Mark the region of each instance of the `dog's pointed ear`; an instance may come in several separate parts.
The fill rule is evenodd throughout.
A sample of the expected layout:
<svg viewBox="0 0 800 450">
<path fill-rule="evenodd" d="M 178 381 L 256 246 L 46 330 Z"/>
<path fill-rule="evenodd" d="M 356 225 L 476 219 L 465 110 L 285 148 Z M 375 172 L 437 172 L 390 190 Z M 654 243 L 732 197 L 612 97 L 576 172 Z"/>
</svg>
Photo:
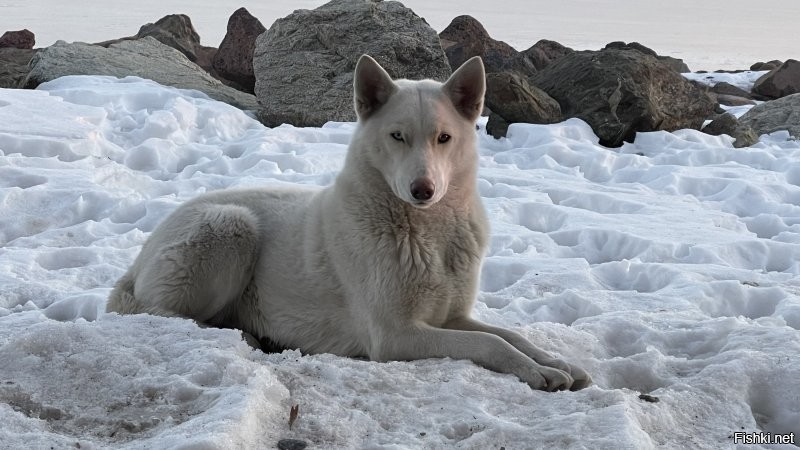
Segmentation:
<svg viewBox="0 0 800 450">
<path fill-rule="evenodd" d="M 365 120 L 383 106 L 397 89 L 389 74 L 372 58 L 365 54 L 361 56 L 356 65 L 354 77 L 354 107 L 359 120 Z"/>
<path fill-rule="evenodd" d="M 459 67 L 443 85 L 443 90 L 450 99 L 460 114 L 472 121 L 476 121 L 482 112 L 483 108 L 484 97 L 486 89 L 486 80 L 484 66 L 480 57 L 476 56 L 467 61 Z"/>
</svg>

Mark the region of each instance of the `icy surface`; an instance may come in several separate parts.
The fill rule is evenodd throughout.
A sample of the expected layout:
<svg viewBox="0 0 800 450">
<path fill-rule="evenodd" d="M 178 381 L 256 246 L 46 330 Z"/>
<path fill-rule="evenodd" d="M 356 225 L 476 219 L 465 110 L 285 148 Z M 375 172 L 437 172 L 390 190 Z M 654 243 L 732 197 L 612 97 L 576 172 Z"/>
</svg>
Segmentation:
<svg viewBox="0 0 800 450">
<path fill-rule="evenodd" d="M 124 272 L 155 225 L 182 202 L 202 192 L 233 186 L 290 183 L 329 185 L 340 168 L 354 124 L 333 122 L 321 128 L 264 127 L 235 108 L 193 94 L 135 78 L 67 77 L 42 85 L 38 91 L 0 91 L 0 448 L 272 448 L 280 438 L 300 438 L 319 448 L 733 448 L 733 431 L 800 432 L 800 144 L 777 132 L 749 148 L 733 149 L 731 139 L 689 131 L 644 133 L 620 149 L 604 149 L 586 124 L 576 119 L 549 126 L 513 124 L 507 139 L 493 140 L 481 127 L 479 189 L 491 219 L 492 236 L 474 316 L 519 331 L 545 349 L 589 370 L 597 384 L 580 392 L 545 393 L 532 390 L 512 376 L 491 372 L 466 361 L 443 360 L 379 363 L 324 355 L 304 356 L 294 351 L 268 355 L 250 349 L 235 331 L 199 327 L 186 319 L 104 314 L 105 301 L 112 285 Z M 299 417 L 289 430 L 289 407 L 299 404 Z M 639 398 L 643 392 L 660 400 L 652 403 Z"/>
</svg>

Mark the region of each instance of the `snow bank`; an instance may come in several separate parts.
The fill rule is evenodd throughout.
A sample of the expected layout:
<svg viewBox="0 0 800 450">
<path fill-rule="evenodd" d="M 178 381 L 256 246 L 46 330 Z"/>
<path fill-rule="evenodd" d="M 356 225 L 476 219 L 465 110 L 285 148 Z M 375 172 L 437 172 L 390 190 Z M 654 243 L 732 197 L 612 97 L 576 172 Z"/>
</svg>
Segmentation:
<svg viewBox="0 0 800 450">
<path fill-rule="evenodd" d="M 322 128 L 264 127 L 238 110 L 194 92 L 167 88 L 138 78 L 65 77 L 30 91 L 0 90 L 0 418 L 1 448 L 268 448 L 282 438 L 301 438 L 320 448 L 716 448 L 733 446 L 733 432 L 800 433 L 800 297 L 800 144 L 777 132 L 749 148 L 733 149 L 731 139 L 690 131 L 645 133 L 620 149 L 603 149 L 587 124 L 575 119 L 549 126 L 513 124 L 506 139 L 494 140 L 481 129 L 479 186 L 493 229 L 474 316 L 519 331 L 544 348 L 589 370 L 597 384 L 580 392 L 545 393 L 531 390 L 512 376 L 491 372 L 466 361 L 440 360 L 380 363 L 324 355 L 304 356 L 295 351 L 267 355 L 249 349 L 235 330 L 202 329 L 186 319 L 104 314 L 105 299 L 155 225 L 182 202 L 202 192 L 234 186 L 292 183 L 330 185 L 341 165 L 354 124 L 332 122 Z M 300 405 L 300 415 L 290 431 L 287 417 L 292 404 Z"/>
</svg>

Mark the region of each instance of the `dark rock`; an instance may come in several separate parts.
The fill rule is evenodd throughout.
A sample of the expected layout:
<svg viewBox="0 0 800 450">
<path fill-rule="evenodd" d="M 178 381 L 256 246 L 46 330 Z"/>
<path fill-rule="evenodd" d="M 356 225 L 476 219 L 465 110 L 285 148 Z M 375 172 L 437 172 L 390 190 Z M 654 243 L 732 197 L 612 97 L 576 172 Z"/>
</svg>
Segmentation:
<svg viewBox="0 0 800 450">
<path fill-rule="evenodd" d="M 691 71 L 682 59 L 666 56 L 659 55 L 653 50 L 637 42 L 625 43 L 621 41 L 615 41 L 606 45 L 605 49 L 631 50 L 635 50 L 647 55 L 653 56 L 672 69 L 679 73 L 689 73 Z"/>
<path fill-rule="evenodd" d="M 766 97 L 775 99 L 800 92 L 800 61 L 789 59 L 780 66 L 772 70 L 758 79 L 753 86 L 753 92 Z"/>
<path fill-rule="evenodd" d="M 6 48 L 0 48 L 0 88 L 18 88 L 22 86 L 30 70 L 29 64 L 37 50 L 28 49 Z"/>
<path fill-rule="evenodd" d="M 756 101 L 749 98 L 726 94 L 715 94 L 716 99 L 719 104 L 727 106 L 734 106 L 755 105 Z"/>
<path fill-rule="evenodd" d="M 26 29 L 17 31 L 6 31 L 0 38 L 0 48 L 33 49 L 35 42 L 35 34 Z"/>
<path fill-rule="evenodd" d="M 298 10 L 286 17 L 278 20 L 257 39 L 253 65 L 256 79 L 255 91 L 261 106 L 259 117 L 268 127 L 288 123 L 298 126 L 320 126 L 328 121 L 354 121 L 352 85 L 354 68 L 359 57 L 366 53 L 373 57 L 394 78 L 447 80 L 451 71 L 437 34 L 424 20 L 398 2 L 371 0 L 334 0 L 314 10 Z"/>
<path fill-rule="evenodd" d="M 487 90 L 485 100 L 486 104 L 492 113 L 487 124 L 487 131 L 496 138 L 505 137 L 508 124 L 519 122 L 541 124 L 557 123 L 563 120 L 558 102 L 541 90 L 529 84 L 525 78 L 513 73 L 494 73 L 487 75 Z"/>
<path fill-rule="evenodd" d="M 729 95 L 746 98 L 748 99 L 752 98 L 751 94 L 747 91 L 726 82 L 720 82 L 711 87 L 711 89 L 715 94 Z"/>
<path fill-rule="evenodd" d="M 600 51 L 580 51 L 562 57 L 532 77 L 532 83 L 558 101 L 565 117 L 577 117 L 587 122 L 598 136 L 601 144 L 612 147 L 621 146 L 625 141 L 632 142 L 637 132 L 661 130 L 671 131 L 684 128 L 698 129 L 715 108 L 716 102 L 708 95 L 654 57 L 638 51 L 605 49 Z"/>
<path fill-rule="evenodd" d="M 163 44 L 151 37 L 136 40 L 125 40 L 112 44 L 108 48 L 79 42 L 71 43 L 60 41 L 52 46 L 39 50 L 31 61 L 31 69 L 24 83 L 25 87 L 32 88 L 43 82 L 69 75 L 106 75 L 118 77 L 135 76 L 150 79 L 167 86 L 198 90 L 217 100 L 231 104 L 245 110 L 255 110 L 257 106 L 255 97 L 224 85 L 188 59 L 180 52 Z"/>
<path fill-rule="evenodd" d="M 451 67 L 456 69 L 473 56 L 481 56 L 487 73 L 506 72 L 514 72 L 524 76 L 529 76 L 537 71 L 534 65 L 523 55 L 505 42 L 492 39 L 482 24 L 472 17 L 467 15 L 455 17 L 448 26 L 439 35 L 445 52 Z"/>
<path fill-rule="evenodd" d="M 218 75 L 237 84 L 245 91 L 253 93 L 255 85 L 255 77 L 253 69 L 253 56 L 257 37 L 267 30 L 258 19 L 254 17 L 244 8 L 240 8 L 233 13 L 228 22 L 226 34 L 220 46 L 213 59 L 213 67 Z"/>
<path fill-rule="evenodd" d="M 575 51 L 555 41 L 545 40 L 544 39 L 537 42 L 530 48 L 521 52 L 534 66 L 538 70 L 544 69 L 547 66 L 553 61 L 563 56 Z"/>
<path fill-rule="evenodd" d="M 758 136 L 752 128 L 748 126 L 740 124 L 734 116 L 728 113 L 725 113 L 720 115 L 702 129 L 705 133 L 716 136 L 724 134 L 735 138 L 734 147 L 738 148 L 751 146 L 758 142 Z"/>
<path fill-rule="evenodd" d="M 750 70 L 755 71 L 770 71 L 779 67 L 784 63 L 776 59 L 768 62 L 758 62 L 754 64 L 750 67 Z"/>
<path fill-rule="evenodd" d="M 796 139 L 800 139 L 800 94 L 792 94 L 776 100 L 769 101 L 753 107 L 739 119 L 739 123 L 750 127 L 759 135 L 766 134 L 782 130 L 788 130 L 790 135 Z"/>
<path fill-rule="evenodd" d="M 308 446 L 307 442 L 301 440 L 295 439 L 281 439 L 277 444 L 278 450 L 303 450 Z"/>
</svg>

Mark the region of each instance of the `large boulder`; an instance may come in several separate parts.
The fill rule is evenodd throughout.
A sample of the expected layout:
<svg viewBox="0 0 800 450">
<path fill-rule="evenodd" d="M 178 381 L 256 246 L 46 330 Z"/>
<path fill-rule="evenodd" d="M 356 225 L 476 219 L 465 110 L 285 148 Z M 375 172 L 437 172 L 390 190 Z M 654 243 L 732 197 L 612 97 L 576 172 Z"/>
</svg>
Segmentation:
<svg viewBox="0 0 800 450">
<path fill-rule="evenodd" d="M 529 76 L 536 72 L 536 68 L 525 56 L 503 41 L 494 40 L 480 22 L 468 15 L 464 15 L 454 18 L 450 23 L 439 35 L 444 49 L 451 67 L 455 69 L 472 57 L 481 56 L 487 73 L 512 72 L 525 76 Z"/>
<path fill-rule="evenodd" d="M 757 62 L 750 66 L 750 71 L 769 71 L 779 67 L 784 63 L 779 60 L 773 60 L 766 62 Z"/>
<path fill-rule="evenodd" d="M 521 52 L 534 66 L 538 70 L 544 69 L 547 66 L 553 61 L 570 53 L 574 52 L 574 50 L 554 41 L 542 39 L 526 50 Z"/>
<path fill-rule="evenodd" d="M 17 88 L 21 87 L 30 70 L 29 63 L 37 50 L 28 49 L 6 48 L 0 48 L 0 88 Z"/>
<path fill-rule="evenodd" d="M 639 51 L 620 49 L 606 49 L 598 51 L 580 51 L 563 56 L 532 77 L 533 84 L 546 92 L 558 101 L 565 117 L 577 117 L 587 122 L 598 136 L 602 145 L 619 148 L 625 141 L 632 142 L 637 132 L 663 130 L 670 131 L 686 128 L 699 129 L 705 120 L 715 109 L 716 103 L 709 95 L 693 85 L 679 74 L 654 57 Z"/>
<path fill-rule="evenodd" d="M 451 71 L 437 34 L 424 20 L 398 2 L 373 0 L 334 0 L 313 10 L 298 10 L 286 17 L 278 20 L 257 39 L 253 65 L 256 79 L 255 92 L 261 106 L 259 117 L 264 124 L 272 126 L 288 123 L 298 126 L 320 126 L 328 121 L 354 121 L 352 89 L 353 73 L 358 58 L 363 54 L 370 54 L 395 78 L 447 80 Z"/>
<path fill-rule="evenodd" d="M 267 30 L 259 20 L 250 14 L 246 8 L 242 7 L 235 11 L 229 19 L 226 34 L 213 59 L 213 68 L 219 76 L 237 84 L 242 90 L 253 93 L 255 85 L 255 77 L 253 67 L 253 56 L 257 37 Z"/>
<path fill-rule="evenodd" d="M 105 75 L 119 77 L 136 76 L 153 80 L 161 84 L 181 88 L 198 90 L 217 100 L 231 104 L 245 110 L 254 110 L 258 107 L 255 97 L 224 85 L 188 59 L 180 52 L 163 44 L 151 37 L 136 40 L 126 40 L 104 47 L 79 42 L 71 43 L 60 41 L 52 46 L 39 50 L 31 62 L 31 70 L 25 81 L 25 87 L 33 88 L 39 84 L 62 76 L 73 75 Z"/>
<path fill-rule="evenodd" d="M 35 42 L 35 37 L 34 33 L 26 29 L 16 31 L 6 31 L 0 38 L 0 48 L 33 49 Z"/>
<path fill-rule="evenodd" d="M 793 59 L 789 59 L 781 65 L 762 76 L 756 81 L 753 87 L 753 92 L 762 96 L 775 99 L 800 92 L 800 62 Z"/>
<path fill-rule="evenodd" d="M 766 134 L 782 130 L 788 130 L 790 135 L 796 139 L 800 139 L 800 93 L 786 96 L 776 100 L 769 101 L 753 107 L 749 111 L 739 118 L 739 124 L 751 127 L 759 135 Z"/>
<path fill-rule="evenodd" d="M 513 73 L 489 73 L 487 77 L 486 105 L 492 111 L 487 126 L 487 131 L 496 138 L 505 137 L 509 124 L 519 122 L 539 124 L 557 123 L 563 120 L 558 102 L 541 90 L 529 84 L 525 78 Z"/>
</svg>

